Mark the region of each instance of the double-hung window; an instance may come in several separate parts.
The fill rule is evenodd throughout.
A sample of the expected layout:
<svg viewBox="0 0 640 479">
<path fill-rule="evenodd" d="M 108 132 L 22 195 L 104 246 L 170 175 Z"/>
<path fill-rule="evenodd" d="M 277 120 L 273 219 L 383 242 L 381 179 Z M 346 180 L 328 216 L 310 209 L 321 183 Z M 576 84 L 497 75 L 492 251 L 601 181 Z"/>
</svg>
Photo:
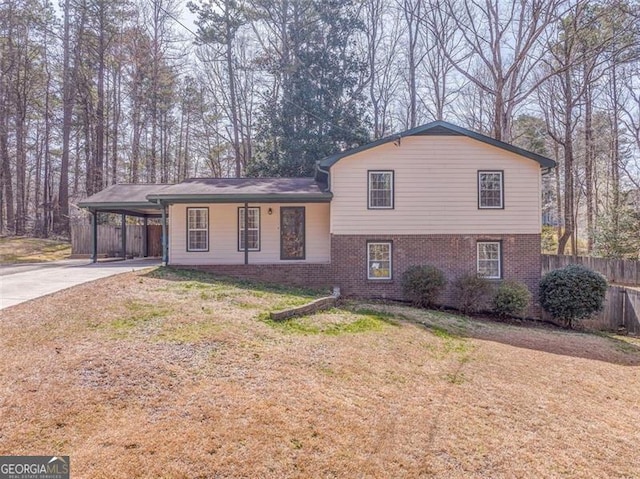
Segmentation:
<svg viewBox="0 0 640 479">
<path fill-rule="evenodd" d="M 392 279 L 392 242 L 367 242 L 367 257 L 368 279 L 373 280 Z"/>
<path fill-rule="evenodd" d="M 260 251 L 260 207 L 249 207 L 247 210 L 247 220 L 246 237 L 245 234 L 245 208 L 241 206 L 238 210 L 238 251 L 245 251 L 245 237 L 247 238 L 248 250 L 251 251 Z"/>
<path fill-rule="evenodd" d="M 187 252 L 197 252 L 208 251 L 209 247 L 209 209 L 205 207 L 203 208 L 187 208 Z"/>
<path fill-rule="evenodd" d="M 491 279 L 499 279 L 502 277 L 501 242 L 497 241 L 481 241 L 477 243 L 477 272 L 479 276 Z"/>
<path fill-rule="evenodd" d="M 478 207 L 481 209 L 500 209 L 504 208 L 504 188 L 503 171 L 478 171 Z"/>
<path fill-rule="evenodd" d="M 368 209 L 394 209 L 394 171 L 368 171 Z"/>
</svg>

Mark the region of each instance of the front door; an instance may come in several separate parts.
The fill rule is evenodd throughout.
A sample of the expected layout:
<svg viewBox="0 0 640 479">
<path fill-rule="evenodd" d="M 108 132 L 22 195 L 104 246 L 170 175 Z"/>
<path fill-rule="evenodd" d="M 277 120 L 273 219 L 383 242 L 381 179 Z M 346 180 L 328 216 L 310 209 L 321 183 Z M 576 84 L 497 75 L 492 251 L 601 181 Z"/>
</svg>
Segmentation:
<svg viewBox="0 0 640 479">
<path fill-rule="evenodd" d="M 305 207 L 281 207 L 280 212 L 281 228 L 281 260 L 305 260 Z"/>
</svg>

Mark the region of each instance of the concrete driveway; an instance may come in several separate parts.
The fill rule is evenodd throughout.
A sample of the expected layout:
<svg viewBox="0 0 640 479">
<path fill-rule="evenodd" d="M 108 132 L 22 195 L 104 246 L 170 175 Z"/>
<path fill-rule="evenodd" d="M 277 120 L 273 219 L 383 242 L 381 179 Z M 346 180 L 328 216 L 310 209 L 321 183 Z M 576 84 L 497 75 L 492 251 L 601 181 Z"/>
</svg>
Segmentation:
<svg viewBox="0 0 640 479">
<path fill-rule="evenodd" d="M 140 259 L 91 263 L 85 259 L 80 260 L 66 260 L 48 263 L 7 265 L 0 265 L 0 309 L 2 309 L 67 288 L 98 279 L 122 273 L 160 265 L 161 261 L 157 259 Z"/>
</svg>

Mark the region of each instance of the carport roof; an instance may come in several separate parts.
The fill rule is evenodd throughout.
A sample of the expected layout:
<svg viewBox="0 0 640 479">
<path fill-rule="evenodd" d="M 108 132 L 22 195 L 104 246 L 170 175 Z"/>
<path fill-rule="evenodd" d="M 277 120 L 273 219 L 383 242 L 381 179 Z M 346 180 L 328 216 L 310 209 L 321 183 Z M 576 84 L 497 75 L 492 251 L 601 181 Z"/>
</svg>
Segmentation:
<svg viewBox="0 0 640 479">
<path fill-rule="evenodd" d="M 152 193 L 157 193 L 171 185 L 163 184 L 115 184 L 79 202 L 77 206 L 103 212 L 120 213 L 124 213 L 135 216 L 156 216 L 160 215 L 161 208 L 159 204 L 151 203 L 146 197 Z"/>
</svg>

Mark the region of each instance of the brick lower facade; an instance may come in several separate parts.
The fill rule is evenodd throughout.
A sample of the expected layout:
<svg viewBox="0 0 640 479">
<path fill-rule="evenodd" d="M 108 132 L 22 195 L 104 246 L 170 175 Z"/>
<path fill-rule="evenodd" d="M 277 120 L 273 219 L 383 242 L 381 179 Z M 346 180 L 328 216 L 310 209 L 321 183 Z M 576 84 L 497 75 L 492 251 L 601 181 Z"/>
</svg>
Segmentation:
<svg viewBox="0 0 640 479">
<path fill-rule="evenodd" d="M 452 306 L 456 304 L 451 285 L 454 280 L 465 274 L 475 274 L 477 265 L 476 246 L 477 241 L 502 241 L 502 271 L 504 279 L 520 281 L 527 285 L 536 299 L 541 272 L 540 234 L 524 235 L 332 235 L 332 255 L 333 277 L 344 295 L 371 298 L 402 299 L 401 278 L 404 271 L 410 266 L 430 264 L 442 270 L 449 283 L 440 301 L 445 305 Z M 392 280 L 367 280 L 367 241 L 392 241 Z M 538 307 L 531 308 L 530 314 L 536 316 Z"/>
<path fill-rule="evenodd" d="M 527 285 L 536 301 L 541 269 L 540 234 L 500 235 L 331 235 L 331 264 L 312 264 L 306 263 L 230 265 L 203 265 L 195 268 L 221 275 L 298 286 L 329 289 L 333 286 L 339 286 L 343 295 L 368 298 L 402 299 L 401 276 L 409 266 L 429 264 L 443 270 L 449 284 L 441 299 L 442 304 L 454 307 L 456 303 L 451 284 L 458 276 L 476 272 L 476 242 L 481 241 L 502 241 L 502 273 L 504 279 L 521 281 Z M 367 280 L 367 241 L 392 241 L 392 280 Z M 529 312 L 529 316 L 539 316 L 539 307 L 535 303 Z"/>
<path fill-rule="evenodd" d="M 318 289 L 325 288 L 329 291 L 335 283 L 332 276 L 332 264 L 288 263 L 286 264 L 255 264 L 183 266 L 184 268 L 201 270 L 218 275 L 238 278 L 255 280 L 263 282 Z"/>
</svg>

